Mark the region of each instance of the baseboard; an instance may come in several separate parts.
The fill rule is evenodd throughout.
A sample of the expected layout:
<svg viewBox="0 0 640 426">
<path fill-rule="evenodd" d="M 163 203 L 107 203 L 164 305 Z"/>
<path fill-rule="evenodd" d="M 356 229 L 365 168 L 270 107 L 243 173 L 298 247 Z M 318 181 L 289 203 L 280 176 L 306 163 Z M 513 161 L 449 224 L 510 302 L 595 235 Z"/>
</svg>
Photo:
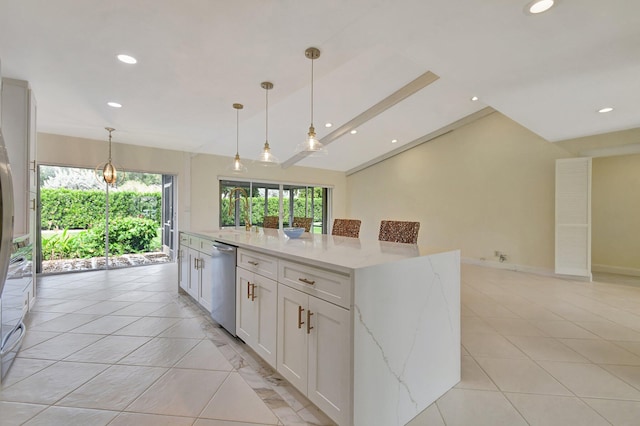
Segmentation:
<svg viewBox="0 0 640 426">
<path fill-rule="evenodd" d="M 597 264 L 592 264 L 592 272 L 599 272 L 617 274 L 621 275 L 634 276 L 640 276 L 640 269 L 607 265 Z"/>
<path fill-rule="evenodd" d="M 483 259 L 467 258 L 462 258 L 461 261 L 463 263 L 489 267 L 499 269 L 530 273 L 543 276 L 547 276 L 575 281 L 584 281 L 588 282 L 592 281 L 591 277 L 577 276 L 572 276 L 560 274 L 556 274 L 553 270 L 546 268 L 502 262 Z"/>
</svg>

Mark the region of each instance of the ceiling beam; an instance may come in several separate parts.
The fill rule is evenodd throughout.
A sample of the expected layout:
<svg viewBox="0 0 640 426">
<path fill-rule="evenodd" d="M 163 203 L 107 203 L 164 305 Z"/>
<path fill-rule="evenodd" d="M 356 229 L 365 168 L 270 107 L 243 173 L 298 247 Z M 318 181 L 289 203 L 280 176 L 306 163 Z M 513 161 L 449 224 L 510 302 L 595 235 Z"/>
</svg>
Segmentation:
<svg viewBox="0 0 640 426">
<path fill-rule="evenodd" d="M 429 70 L 423 74 L 409 83 L 363 112 L 357 116 L 328 134 L 319 140 L 325 146 L 372 119 L 386 110 L 427 86 L 440 78 Z M 281 167 L 285 169 L 295 164 L 310 155 L 306 150 L 295 154 L 285 161 L 281 163 Z"/>
</svg>

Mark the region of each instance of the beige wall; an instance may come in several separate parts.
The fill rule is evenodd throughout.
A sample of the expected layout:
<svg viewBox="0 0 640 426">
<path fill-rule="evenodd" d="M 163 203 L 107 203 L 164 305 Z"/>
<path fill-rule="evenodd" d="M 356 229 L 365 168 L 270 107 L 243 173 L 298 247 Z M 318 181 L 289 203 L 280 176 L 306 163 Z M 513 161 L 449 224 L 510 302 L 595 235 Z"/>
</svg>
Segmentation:
<svg viewBox="0 0 640 426">
<path fill-rule="evenodd" d="M 632 155 L 597 158 L 593 158 L 592 169 L 592 263 L 593 269 L 611 272 L 628 273 L 640 275 L 640 154 Z"/>
<path fill-rule="evenodd" d="M 228 176 L 224 169 L 233 160 L 228 157 L 191 153 L 114 143 L 112 150 L 113 162 L 126 170 L 177 175 L 178 187 L 178 225 L 181 230 L 203 230 L 217 228 L 219 220 L 219 189 L 217 181 L 218 176 Z M 108 145 L 106 141 L 100 141 L 41 133 L 38 136 L 37 160 L 39 164 L 72 166 L 94 168 L 108 159 Z M 243 178 L 261 179 L 291 183 L 303 183 L 333 186 L 333 217 L 344 216 L 346 209 L 346 178 L 344 173 L 304 167 L 292 167 L 288 169 L 254 167 L 248 162 L 249 172 Z"/>
<path fill-rule="evenodd" d="M 440 248 L 461 248 L 463 257 L 496 261 L 494 251 L 499 250 L 507 254 L 509 263 L 553 270 L 554 258 L 554 205 L 555 159 L 571 156 L 567 151 L 546 141 L 499 113 L 493 114 L 427 143 L 421 145 L 348 177 L 348 217 L 362 219 L 361 238 L 376 238 L 380 220 L 387 219 L 421 221 L 418 244 Z"/>
</svg>

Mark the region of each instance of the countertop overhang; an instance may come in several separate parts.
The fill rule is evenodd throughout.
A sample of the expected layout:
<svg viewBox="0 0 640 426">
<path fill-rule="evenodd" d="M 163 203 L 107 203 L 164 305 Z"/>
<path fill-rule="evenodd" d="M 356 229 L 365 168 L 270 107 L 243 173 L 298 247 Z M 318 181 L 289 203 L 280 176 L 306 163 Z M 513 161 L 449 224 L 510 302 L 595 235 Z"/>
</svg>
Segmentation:
<svg viewBox="0 0 640 426">
<path fill-rule="evenodd" d="M 413 244 L 406 244 L 320 234 L 304 233 L 302 237 L 295 239 L 288 238 L 281 230 L 259 228 L 257 232 L 253 230 L 249 231 L 223 228 L 218 230 L 196 231 L 183 231 L 188 233 L 239 247 L 269 254 L 283 256 L 292 260 L 301 261 L 319 266 L 334 269 L 338 267 L 349 273 L 357 269 L 400 260 L 410 258 L 452 251 L 425 247 Z"/>
</svg>

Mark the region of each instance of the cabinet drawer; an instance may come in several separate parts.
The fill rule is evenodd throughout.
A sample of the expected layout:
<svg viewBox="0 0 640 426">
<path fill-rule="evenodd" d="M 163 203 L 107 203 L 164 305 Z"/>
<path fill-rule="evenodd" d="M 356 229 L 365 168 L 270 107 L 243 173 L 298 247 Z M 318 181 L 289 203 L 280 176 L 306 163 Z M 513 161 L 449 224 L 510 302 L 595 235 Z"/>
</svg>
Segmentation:
<svg viewBox="0 0 640 426">
<path fill-rule="evenodd" d="M 237 265 L 245 269 L 274 280 L 277 280 L 278 268 L 278 262 L 277 258 L 267 255 L 242 249 L 238 249 L 237 254 Z"/>
<path fill-rule="evenodd" d="M 214 241 L 212 240 L 207 239 L 203 238 L 199 238 L 198 240 L 197 250 L 204 254 L 208 255 L 212 255 L 214 251 L 213 246 Z"/>
<path fill-rule="evenodd" d="M 189 236 L 183 232 L 181 232 L 180 235 L 180 245 L 188 246 L 189 242 Z"/>
<path fill-rule="evenodd" d="M 300 290 L 317 297 L 345 308 L 350 309 L 351 293 L 351 276 L 322 269 L 307 265 L 281 260 L 279 264 L 279 282 Z"/>
</svg>

